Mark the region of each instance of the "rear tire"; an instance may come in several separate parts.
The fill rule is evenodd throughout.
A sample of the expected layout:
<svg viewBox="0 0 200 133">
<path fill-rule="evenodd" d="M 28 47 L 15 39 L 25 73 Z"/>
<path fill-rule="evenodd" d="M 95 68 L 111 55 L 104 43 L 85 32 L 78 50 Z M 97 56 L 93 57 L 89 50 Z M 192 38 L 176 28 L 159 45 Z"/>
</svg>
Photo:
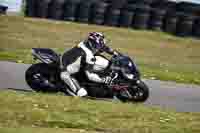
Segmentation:
<svg viewBox="0 0 200 133">
<path fill-rule="evenodd" d="M 38 63 L 33 65 L 28 68 L 25 74 L 25 79 L 27 83 L 32 89 L 36 91 L 49 92 L 55 92 L 59 90 L 55 89 L 57 87 L 52 83 L 55 83 L 56 79 L 55 80 L 55 75 L 51 72 L 53 72 L 52 68 L 47 65 L 48 64 L 42 63 Z M 45 83 L 43 79 L 47 80 L 53 85 L 51 86 L 47 83 Z M 36 74 L 39 74 L 39 77 L 38 75 L 35 77 Z M 42 80 L 41 78 L 42 76 Z"/>
</svg>

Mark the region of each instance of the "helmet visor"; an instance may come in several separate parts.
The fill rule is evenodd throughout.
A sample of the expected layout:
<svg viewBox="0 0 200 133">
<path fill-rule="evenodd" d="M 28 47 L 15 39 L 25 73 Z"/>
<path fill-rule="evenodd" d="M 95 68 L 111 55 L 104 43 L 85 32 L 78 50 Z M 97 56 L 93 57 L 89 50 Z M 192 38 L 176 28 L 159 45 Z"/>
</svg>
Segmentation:
<svg viewBox="0 0 200 133">
<path fill-rule="evenodd" d="M 104 48 L 106 43 L 106 39 L 102 38 L 103 39 L 100 39 L 96 46 L 97 50 L 98 48 L 99 50 Z"/>
</svg>

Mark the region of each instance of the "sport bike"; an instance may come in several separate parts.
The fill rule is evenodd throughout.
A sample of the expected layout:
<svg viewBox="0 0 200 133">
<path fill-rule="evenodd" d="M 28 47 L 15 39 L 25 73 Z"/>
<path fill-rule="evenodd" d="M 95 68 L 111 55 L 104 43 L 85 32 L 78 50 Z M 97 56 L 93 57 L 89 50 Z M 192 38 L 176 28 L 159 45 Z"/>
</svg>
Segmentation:
<svg viewBox="0 0 200 133">
<path fill-rule="evenodd" d="M 112 77 L 109 84 L 100 83 L 96 83 L 88 80 L 83 70 L 72 76 L 79 82 L 81 87 L 84 87 L 88 92 L 88 97 L 97 98 L 106 98 L 112 99 L 114 98 L 124 102 L 144 102 L 149 96 L 149 89 L 147 85 L 141 80 L 141 75 L 134 61 L 130 57 L 118 52 L 118 55 L 114 55 L 109 59 L 102 55 L 96 55 L 96 62 L 94 67 L 98 69 L 99 75 L 104 76 L 108 76 Z M 27 70 L 25 74 L 25 78 L 28 84 L 32 89 L 36 91 L 49 92 L 63 92 L 68 95 L 69 94 L 66 88 L 69 87 L 60 79 L 60 73 L 62 72 L 63 68 L 60 55 L 51 49 L 45 48 L 32 48 L 32 54 L 35 60 L 39 60 L 39 62 L 30 66 Z M 101 66 L 101 61 L 107 61 L 108 63 Z"/>
</svg>

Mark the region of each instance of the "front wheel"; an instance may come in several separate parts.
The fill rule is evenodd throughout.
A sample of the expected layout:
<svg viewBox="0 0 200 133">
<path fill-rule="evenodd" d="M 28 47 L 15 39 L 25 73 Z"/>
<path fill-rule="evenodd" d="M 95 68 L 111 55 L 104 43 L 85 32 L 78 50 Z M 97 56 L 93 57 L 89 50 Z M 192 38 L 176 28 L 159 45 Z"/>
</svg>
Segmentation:
<svg viewBox="0 0 200 133">
<path fill-rule="evenodd" d="M 138 83 L 130 87 L 129 86 L 129 90 L 128 88 L 130 95 L 131 93 L 132 98 L 129 100 L 136 102 L 143 102 L 147 100 L 149 96 L 149 88 L 143 81 L 139 80 Z"/>
</svg>

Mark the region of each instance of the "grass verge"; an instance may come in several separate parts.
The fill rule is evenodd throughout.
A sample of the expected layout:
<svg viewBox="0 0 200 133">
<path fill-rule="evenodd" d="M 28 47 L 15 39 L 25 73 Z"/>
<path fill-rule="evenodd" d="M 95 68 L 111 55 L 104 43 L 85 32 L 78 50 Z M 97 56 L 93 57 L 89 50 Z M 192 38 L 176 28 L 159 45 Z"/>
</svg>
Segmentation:
<svg viewBox="0 0 200 133">
<path fill-rule="evenodd" d="M 54 21 L 42 19 L 38 19 L 26 18 L 18 16 L 0 16 L 0 60 L 5 60 L 28 63 L 32 63 L 33 62 L 30 51 L 31 47 L 43 47 L 52 48 L 61 53 L 68 49 L 81 40 L 84 39 L 88 32 L 97 31 L 105 33 L 108 37 L 110 41 L 109 45 L 129 55 L 133 58 L 135 58 L 138 65 L 142 72 L 143 77 L 148 78 L 164 80 L 171 80 L 179 82 L 188 83 L 200 84 L 200 51 L 200 40 L 189 38 L 180 38 L 169 35 L 165 33 L 158 32 L 144 31 L 139 31 L 131 29 L 115 28 L 111 27 L 82 24 L 68 22 Z"/>
<path fill-rule="evenodd" d="M 200 133 L 200 113 L 178 113 L 174 111 L 166 111 L 155 108 L 146 107 L 140 104 L 121 103 L 117 102 L 96 101 L 85 99 L 76 98 L 63 96 L 60 94 L 55 95 L 38 93 L 24 92 L 18 92 L 12 91 L 2 90 L 0 94 L 0 104 L 1 108 L 0 113 L 0 132 L 5 133 L 13 133 L 17 131 L 22 133 L 29 132 L 29 133 L 36 132 L 40 133 L 45 132 L 53 133 L 54 132 L 63 133 L 68 131 L 75 132 L 107 132 L 112 133 L 112 132 L 135 133 L 147 133 L 151 132 L 158 133 Z"/>
</svg>

